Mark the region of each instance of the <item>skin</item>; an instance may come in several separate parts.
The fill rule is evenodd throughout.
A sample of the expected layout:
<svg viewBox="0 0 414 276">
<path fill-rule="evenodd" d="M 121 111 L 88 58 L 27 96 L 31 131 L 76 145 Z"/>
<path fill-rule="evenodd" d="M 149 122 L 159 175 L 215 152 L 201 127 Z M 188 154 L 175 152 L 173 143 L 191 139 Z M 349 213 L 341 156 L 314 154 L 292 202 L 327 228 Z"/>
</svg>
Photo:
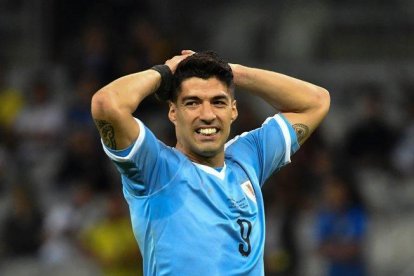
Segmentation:
<svg viewBox="0 0 414 276">
<path fill-rule="evenodd" d="M 171 103 L 168 116 L 171 122 L 175 125 L 177 137 L 176 147 L 192 161 L 210 166 L 222 166 L 224 162 L 224 144 L 228 137 L 231 124 L 237 117 L 236 101 L 230 97 L 229 88 L 214 78 L 206 80 L 198 78 L 192 78 L 184 81 L 181 85 L 181 89 L 177 102 Z M 329 109 L 330 103 L 329 93 L 325 89 L 310 83 L 276 72 L 234 64 L 230 64 L 234 77 L 234 83 L 237 89 L 248 92 L 263 99 L 286 117 L 296 132 L 299 144 L 303 144 L 322 121 Z M 139 106 L 142 100 L 156 91 L 161 83 L 161 75 L 155 71 L 151 69 L 124 76 L 111 82 L 95 93 L 92 99 L 92 115 L 105 145 L 113 149 L 124 149 L 133 143 L 139 135 L 140 131 L 139 127 L 132 115 Z M 174 74 L 179 63 L 195 52 L 188 50 L 183 50 L 180 55 L 175 56 L 165 62 Z M 195 132 L 198 128 L 214 126 L 219 130 L 217 134 L 210 136 L 203 136 Z M 224 105 L 214 103 L 217 96 L 225 101 Z M 187 104 L 188 96 L 196 99 L 196 103 Z"/>
<path fill-rule="evenodd" d="M 265 101 L 283 114 L 291 124 L 295 131 L 300 145 L 301 145 L 308 139 L 312 132 L 316 129 L 328 112 L 330 104 L 330 97 L 328 91 L 316 85 L 286 75 L 271 71 L 256 68 L 252 68 L 237 64 L 230 64 L 234 75 L 234 79 L 236 87 L 255 95 L 265 100 Z"/>
<path fill-rule="evenodd" d="M 160 85 L 161 77 L 159 73 L 153 70 L 147 70 L 121 77 L 113 81 L 100 89 L 93 95 L 91 105 L 91 113 L 100 134 L 106 146 L 113 149 L 123 149 L 127 147 L 136 140 L 140 133 L 140 129 L 132 115 L 139 105 L 142 100 L 156 91 Z M 181 61 L 195 52 L 188 50 L 183 50 L 181 54 L 173 57 L 164 63 L 170 68 L 173 73 Z"/>
<path fill-rule="evenodd" d="M 224 162 L 224 145 L 228 138 L 232 122 L 236 119 L 238 114 L 236 106 L 236 102 L 231 96 L 229 88 L 223 83 L 216 78 L 210 78 L 206 80 L 194 77 L 183 81 L 176 103 L 170 103 L 169 116 L 170 121 L 175 125 L 177 140 L 176 148 L 185 154 L 191 160 L 198 163 L 214 167 L 223 166 Z M 217 130 L 216 134 L 204 135 L 197 131 L 201 129 L 210 129 L 213 128 Z"/>
</svg>

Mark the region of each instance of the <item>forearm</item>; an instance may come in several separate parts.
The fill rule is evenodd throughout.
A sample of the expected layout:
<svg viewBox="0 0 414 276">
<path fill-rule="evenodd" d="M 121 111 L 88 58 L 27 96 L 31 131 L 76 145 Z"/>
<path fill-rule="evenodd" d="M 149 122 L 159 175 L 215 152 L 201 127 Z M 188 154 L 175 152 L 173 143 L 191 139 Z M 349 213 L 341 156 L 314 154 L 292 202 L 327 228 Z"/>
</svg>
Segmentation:
<svg viewBox="0 0 414 276">
<path fill-rule="evenodd" d="M 142 100 L 146 97 L 154 92 L 158 87 L 162 78 L 159 73 L 153 70 L 144 71 L 124 76 L 113 81 L 99 90 L 93 97 L 92 102 L 92 110 L 94 117 L 106 117 L 115 112 L 119 112 L 131 114 L 135 111 Z"/>
<path fill-rule="evenodd" d="M 100 133 L 102 139 L 106 146 L 115 149 L 121 149 L 125 148 L 135 141 L 139 135 L 140 131 L 139 127 L 135 119 L 132 115 L 144 98 L 156 91 L 164 80 L 162 80 L 161 73 L 153 69 L 149 69 L 141 72 L 124 76 L 115 80 L 102 88 L 93 95 L 91 106 L 92 116 Z M 176 56 L 166 61 L 165 65 L 167 65 L 173 73 L 179 62 L 192 53 L 192 51 L 184 50 L 181 55 Z"/>
<path fill-rule="evenodd" d="M 321 102 L 321 98 L 327 95 L 327 91 L 319 86 L 282 74 L 270 71 L 238 65 L 232 65 L 236 87 L 240 88 L 249 92 L 262 98 L 275 108 L 282 112 L 286 112 L 301 113 L 318 107 Z"/>
<path fill-rule="evenodd" d="M 157 90 L 161 83 L 161 74 L 155 70 L 150 69 L 137 73 L 128 75 L 120 78 L 110 83 L 98 91 L 94 96 L 92 100 L 92 112 L 95 118 L 95 114 L 99 117 L 105 114 L 98 114 L 110 110 L 109 115 L 112 112 L 118 113 L 119 112 L 123 113 L 125 112 L 131 114 L 135 111 L 139 104 L 143 99 Z M 187 57 L 193 54 L 194 52 L 190 50 L 183 50 L 180 55 L 175 56 L 164 63 L 167 65 L 173 74 L 179 63 Z M 115 117 L 119 117 L 117 114 Z"/>
<path fill-rule="evenodd" d="M 328 112 L 330 104 L 330 97 L 328 91 L 320 87 L 304 81 L 275 72 L 232 64 L 234 76 L 234 81 L 236 86 L 262 98 L 276 109 L 282 112 L 295 130 L 299 144 L 303 144 L 310 135 L 317 127 L 321 122 Z"/>
</svg>

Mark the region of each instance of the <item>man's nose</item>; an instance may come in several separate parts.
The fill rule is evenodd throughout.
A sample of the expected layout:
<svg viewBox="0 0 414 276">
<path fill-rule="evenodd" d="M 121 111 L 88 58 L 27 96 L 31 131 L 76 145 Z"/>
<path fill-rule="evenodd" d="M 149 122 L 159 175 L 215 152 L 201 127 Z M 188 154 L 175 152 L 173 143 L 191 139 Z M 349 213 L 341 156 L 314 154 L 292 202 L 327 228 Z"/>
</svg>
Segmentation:
<svg viewBox="0 0 414 276">
<path fill-rule="evenodd" d="M 200 115 L 200 119 L 204 121 L 210 122 L 216 118 L 216 115 L 211 104 L 209 103 L 203 103 L 201 107 Z"/>
</svg>

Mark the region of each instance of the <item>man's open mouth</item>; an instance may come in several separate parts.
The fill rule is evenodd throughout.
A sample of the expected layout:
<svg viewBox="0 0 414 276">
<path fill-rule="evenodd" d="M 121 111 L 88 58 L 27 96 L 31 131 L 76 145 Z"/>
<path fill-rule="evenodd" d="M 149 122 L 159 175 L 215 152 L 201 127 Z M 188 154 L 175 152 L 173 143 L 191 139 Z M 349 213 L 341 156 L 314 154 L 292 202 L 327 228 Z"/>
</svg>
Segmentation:
<svg viewBox="0 0 414 276">
<path fill-rule="evenodd" d="M 217 133 L 219 130 L 216 128 L 200 128 L 196 130 L 196 133 L 201 134 L 207 136 L 213 135 Z"/>
</svg>

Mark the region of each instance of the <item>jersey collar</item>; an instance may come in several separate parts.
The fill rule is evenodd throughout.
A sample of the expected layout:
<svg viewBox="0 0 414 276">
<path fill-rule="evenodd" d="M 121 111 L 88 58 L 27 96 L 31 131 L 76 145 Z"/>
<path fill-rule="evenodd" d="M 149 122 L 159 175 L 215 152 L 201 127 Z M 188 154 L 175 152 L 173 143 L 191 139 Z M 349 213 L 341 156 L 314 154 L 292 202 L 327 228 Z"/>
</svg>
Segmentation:
<svg viewBox="0 0 414 276">
<path fill-rule="evenodd" d="M 226 163 L 225 163 L 220 171 L 218 171 L 215 169 L 209 166 L 204 165 L 193 162 L 194 166 L 195 165 L 202 170 L 207 173 L 214 175 L 219 178 L 219 179 L 224 180 L 226 169 Z"/>
</svg>

